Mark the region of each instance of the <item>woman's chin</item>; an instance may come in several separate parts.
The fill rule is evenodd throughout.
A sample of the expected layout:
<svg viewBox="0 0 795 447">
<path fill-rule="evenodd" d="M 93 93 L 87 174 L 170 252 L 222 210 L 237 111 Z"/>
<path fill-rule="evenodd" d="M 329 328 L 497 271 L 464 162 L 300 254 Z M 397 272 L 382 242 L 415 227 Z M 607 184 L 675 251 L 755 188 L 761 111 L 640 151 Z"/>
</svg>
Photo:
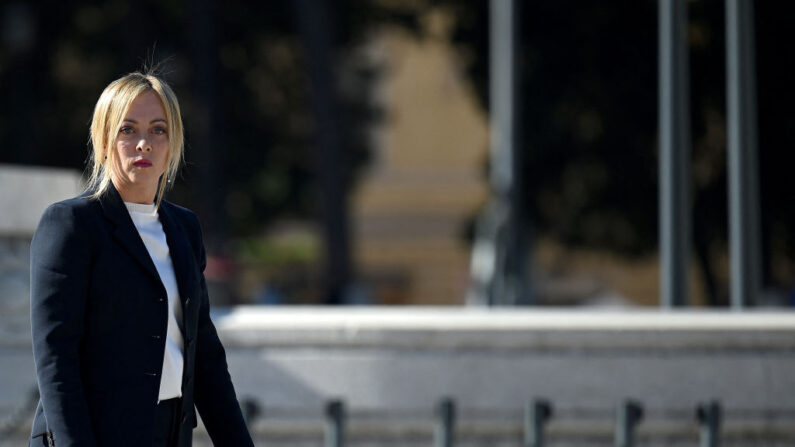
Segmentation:
<svg viewBox="0 0 795 447">
<path fill-rule="evenodd" d="M 149 172 L 136 172 L 129 175 L 130 182 L 133 186 L 138 187 L 143 187 L 152 186 L 156 187 L 158 182 L 159 176 L 153 171 Z"/>
</svg>

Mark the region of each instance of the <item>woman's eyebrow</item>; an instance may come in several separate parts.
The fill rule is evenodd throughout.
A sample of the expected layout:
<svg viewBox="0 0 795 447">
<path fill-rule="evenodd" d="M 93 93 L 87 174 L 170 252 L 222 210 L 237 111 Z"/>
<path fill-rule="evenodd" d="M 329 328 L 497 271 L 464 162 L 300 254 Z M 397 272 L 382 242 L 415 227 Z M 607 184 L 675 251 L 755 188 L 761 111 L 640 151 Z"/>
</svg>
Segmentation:
<svg viewBox="0 0 795 447">
<path fill-rule="evenodd" d="M 166 124 L 167 124 L 167 121 L 166 120 L 162 118 L 158 118 L 151 121 L 150 120 L 150 124 L 152 124 L 156 122 L 162 122 Z M 129 122 L 134 124 L 138 124 L 138 121 L 135 120 L 130 118 L 126 118 L 122 121 L 127 122 Z"/>
</svg>

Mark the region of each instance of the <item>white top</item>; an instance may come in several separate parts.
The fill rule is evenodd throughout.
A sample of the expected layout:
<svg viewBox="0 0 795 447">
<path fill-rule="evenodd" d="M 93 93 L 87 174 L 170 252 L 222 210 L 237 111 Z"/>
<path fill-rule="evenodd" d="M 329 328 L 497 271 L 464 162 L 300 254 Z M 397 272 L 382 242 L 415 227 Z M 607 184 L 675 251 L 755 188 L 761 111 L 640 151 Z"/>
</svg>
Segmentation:
<svg viewBox="0 0 795 447">
<path fill-rule="evenodd" d="M 160 401 L 177 397 L 181 397 L 181 387 L 183 371 L 183 350 L 184 342 L 180 328 L 182 317 L 182 310 L 177 283 L 168 245 L 164 231 L 154 204 L 143 204 L 124 202 L 135 226 L 157 270 L 168 297 L 168 321 L 163 364 L 158 399 Z"/>
</svg>

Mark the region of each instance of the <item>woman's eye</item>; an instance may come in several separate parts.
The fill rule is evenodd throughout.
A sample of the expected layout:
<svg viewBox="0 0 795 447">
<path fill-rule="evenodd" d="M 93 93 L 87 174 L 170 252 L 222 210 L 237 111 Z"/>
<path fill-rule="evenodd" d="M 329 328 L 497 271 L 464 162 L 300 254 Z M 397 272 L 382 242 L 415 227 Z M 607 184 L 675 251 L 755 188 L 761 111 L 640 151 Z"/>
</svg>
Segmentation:
<svg viewBox="0 0 795 447">
<path fill-rule="evenodd" d="M 133 130 L 131 126 L 123 126 L 119 131 L 120 133 L 125 134 L 129 134 L 133 133 Z"/>
<path fill-rule="evenodd" d="M 166 134 L 167 132 L 165 128 L 161 127 L 157 127 L 153 129 L 153 133 L 156 134 Z"/>
</svg>

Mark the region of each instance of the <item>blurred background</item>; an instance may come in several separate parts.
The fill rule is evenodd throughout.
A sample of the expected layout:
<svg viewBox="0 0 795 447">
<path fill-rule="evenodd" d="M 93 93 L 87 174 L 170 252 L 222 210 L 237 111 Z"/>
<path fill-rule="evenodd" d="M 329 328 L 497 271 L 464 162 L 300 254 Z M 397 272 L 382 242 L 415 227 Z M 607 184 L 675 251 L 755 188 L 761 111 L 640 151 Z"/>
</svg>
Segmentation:
<svg viewBox="0 0 795 447">
<path fill-rule="evenodd" d="M 104 86 L 124 73 L 153 66 L 169 80 L 181 100 L 187 132 L 187 163 L 169 199 L 195 210 L 203 223 L 211 261 L 208 273 L 219 287 L 213 298 L 220 303 L 279 303 L 462 304 L 467 288 L 475 222 L 489 198 L 488 5 L 487 1 L 342 1 L 326 6 L 300 2 L 40 2 L 3 1 L 0 49 L 0 140 L 5 142 L 0 164 L 65 168 L 82 174 L 88 151 L 88 127 L 93 107 Z M 578 2 L 519 2 L 517 73 L 523 206 L 532 249 L 530 260 L 536 303 L 571 304 L 603 300 L 649 305 L 658 304 L 657 3 L 652 1 Z M 687 26 L 691 85 L 693 238 L 691 287 L 694 304 L 720 306 L 728 301 L 725 38 L 723 2 L 690 0 Z M 790 305 L 795 284 L 792 190 L 788 173 L 793 163 L 793 89 L 790 84 L 788 49 L 795 39 L 787 26 L 793 5 L 762 2 L 756 9 L 762 279 L 769 304 Z"/>
<path fill-rule="evenodd" d="M 12 338 L 27 331 L 29 241 L 42 210 L 50 203 L 81 193 L 88 151 L 88 129 L 94 105 L 106 84 L 128 72 L 155 67 L 174 89 L 181 103 L 186 133 L 186 164 L 167 199 L 196 211 L 202 223 L 209 257 L 206 272 L 213 304 L 224 310 L 243 305 L 373 305 L 456 306 L 470 304 L 530 304 L 547 307 L 628 308 L 661 306 L 659 154 L 660 7 L 657 1 L 591 1 L 516 2 L 513 10 L 513 84 L 512 184 L 507 195 L 494 179 L 494 29 L 487 0 L 189 1 L 5 1 L 0 2 L 0 227 L 0 312 L 5 313 L 3 333 Z M 728 307 L 730 296 L 726 3 L 718 0 L 690 0 L 685 17 L 690 175 L 678 179 L 692 206 L 690 248 L 683 256 L 688 307 Z M 795 2 L 755 2 L 751 16 L 755 105 L 758 167 L 746 166 L 758 179 L 758 252 L 759 291 L 747 304 L 769 309 L 795 306 L 795 212 L 791 171 L 795 163 L 795 94 L 791 72 Z M 500 215 L 499 197 L 508 197 L 512 236 L 505 245 L 518 282 L 512 300 L 489 299 L 478 287 L 483 267 L 477 246 L 489 248 L 489 216 Z M 6 364 L 26 345 L 24 340 L 5 344 Z M 19 395 L 0 402 L 3 409 L 15 408 Z"/>
</svg>

